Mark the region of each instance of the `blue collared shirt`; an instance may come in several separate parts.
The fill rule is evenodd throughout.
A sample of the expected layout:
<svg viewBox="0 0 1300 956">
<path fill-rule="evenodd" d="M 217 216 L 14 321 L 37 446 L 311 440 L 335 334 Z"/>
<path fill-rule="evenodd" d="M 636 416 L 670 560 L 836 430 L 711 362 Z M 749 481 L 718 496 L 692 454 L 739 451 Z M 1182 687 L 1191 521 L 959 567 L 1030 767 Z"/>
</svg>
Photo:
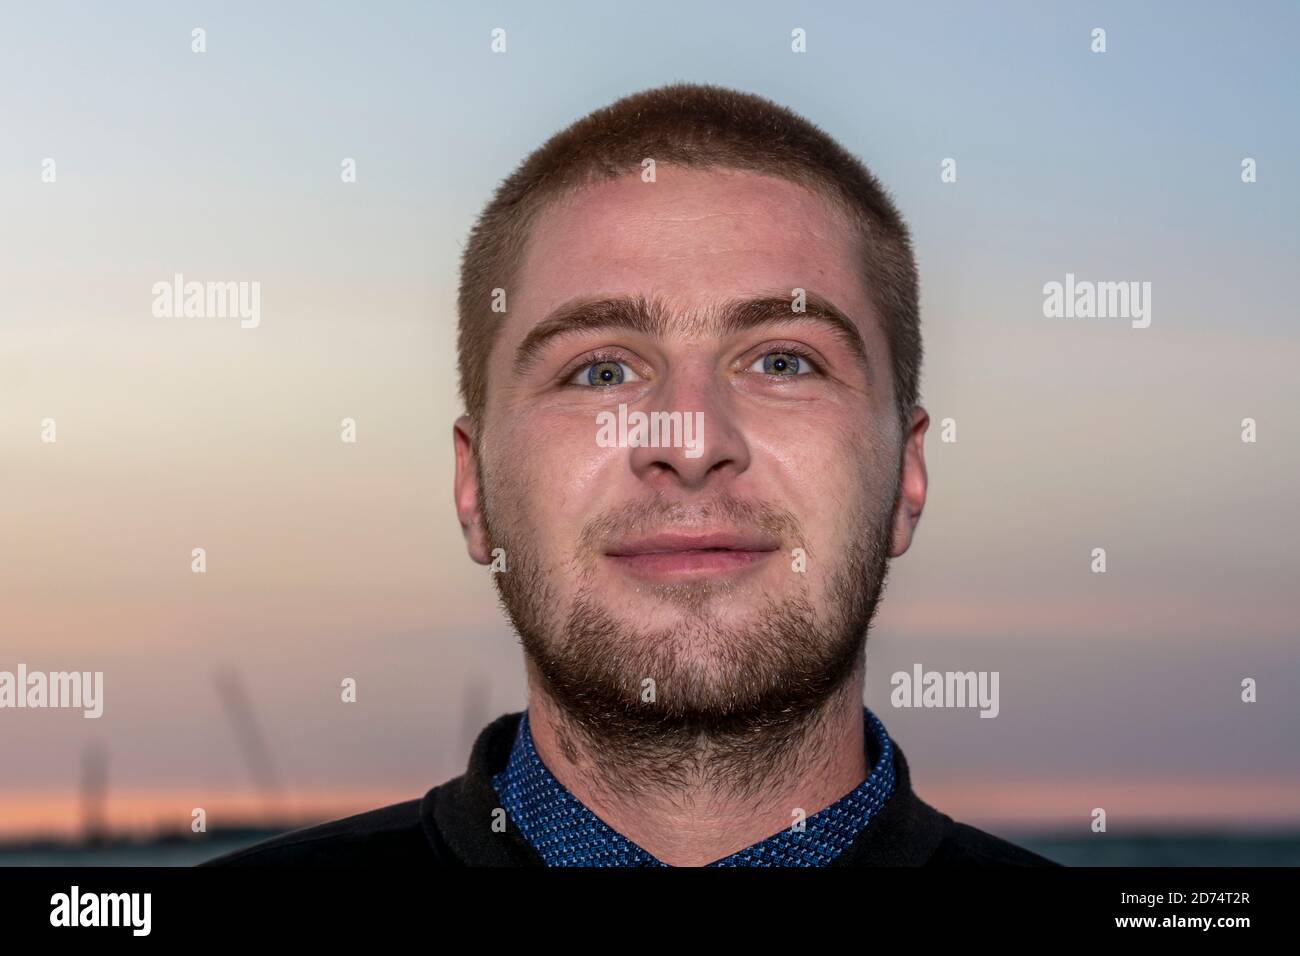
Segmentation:
<svg viewBox="0 0 1300 956">
<path fill-rule="evenodd" d="M 662 862 L 603 822 L 552 775 L 535 750 L 526 710 L 522 716 L 507 766 L 491 780 L 507 814 L 547 866 L 666 866 Z M 789 827 L 707 866 L 815 867 L 827 865 L 859 836 L 893 793 L 895 780 L 892 744 L 884 726 L 866 706 L 863 711 L 868 766 L 873 748 L 879 754 L 866 781 L 834 803 L 805 819 L 802 831 Z"/>
</svg>

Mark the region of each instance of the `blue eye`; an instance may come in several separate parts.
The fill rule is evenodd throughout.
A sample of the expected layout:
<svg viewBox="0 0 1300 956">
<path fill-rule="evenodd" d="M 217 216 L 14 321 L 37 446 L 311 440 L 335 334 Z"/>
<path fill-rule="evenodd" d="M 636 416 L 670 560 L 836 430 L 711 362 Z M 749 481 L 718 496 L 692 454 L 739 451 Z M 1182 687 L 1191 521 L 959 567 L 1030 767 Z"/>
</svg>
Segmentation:
<svg viewBox="0 0 1300 956">
<path fill-rule="evenodd" d="M 811 366 L 801 360 L 800 356 L 792 352 L 774 351 L 765 354 L 750 367 L 750 371 L 755 371 L 776 376 L 789 376 L 811 373 Z"/>
<path fill-rule="evenodd" d="M 570 384 L 600 387 L 611 387 L 640 379 L 626 363 L 610 360 L 605 360 L 592 363 L 578 370 L 570 380 Z"/>
</svg>

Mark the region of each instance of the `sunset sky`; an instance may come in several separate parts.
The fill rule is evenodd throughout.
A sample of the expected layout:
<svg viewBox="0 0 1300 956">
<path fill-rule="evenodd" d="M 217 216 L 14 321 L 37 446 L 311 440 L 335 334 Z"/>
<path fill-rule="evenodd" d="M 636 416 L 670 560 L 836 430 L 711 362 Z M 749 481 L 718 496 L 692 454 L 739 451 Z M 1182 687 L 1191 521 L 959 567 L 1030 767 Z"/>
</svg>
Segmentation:
<svg viewBox="0 0 1300 956">
<path fill-rule="evenodd" d="M 437 5 L 197 4 L 37 4 L 7 12 L 0 50 L 0 669 L 104 671 L 106 713 L 0 709 L 0 836 L 75 827 L 81 755 L 96 740 L 109 751 L 109 815 L 117 824 L 187 826 L 193 806 L 221 817 L 261 806 L 213 676 L 233 667 L 248 692 L 290 805 L 345 811 L 416 796 L 462 770 L 469 739 L 493 716 L 524 707 L 523 660 L 484 570 L 467 559 L 451 500 L 457 264 L 471 222 L 499 180 L 552 132 L 625 94 L 675 80 L 709 81 L 765 95 L 800 112 L 863 158 L 892 192 L 913 230 L 922 281 L 925 407 L 957 423 L 957 442 L 926 441 L 931 493 L 915 546 L 895 565 L 868 647 L 867 701 L 906 751 L 919 795 L 960 820 L 1006 833 L 1040 825 L 1086 834 L 1092 808 L 1106 807 L 1112 832 L 1193 823 L 1215 826 L 1300 825 L 1300 665 L 1297 632 L 1300 317 L 1294 292 L 1300 251 L 1300 129 L 1294 110 L 1300 18 L 1295 5 L 1100 4 L 1080 13 L 1033 3 L 840 5 L 654 3 L 629 16 L 586 3 Z M 1001 714 L 891 708 L 889 675 L 919 662 L 927 669 L 1000 671 Z M 175 276 L 261 283 L 261 322 L 154 317 L 151 287 Z M 1152 323 L 1043 317 L 1043 285 L 1078 278 L 1152 283 Z M 507 28 L 508 53 L 489 52 L 492 28 Z M 794 27 L 808 31 L 808 53 L 789 52 Z M 1107 549 L 1107 574 L 1090 572 L 1092 548 Z M 207 574 L 190 573 L 194 547 L 207 549 Z M 1107 29 L 1107 53 L 1090 52 L 1092 28 Z M 1258 680 L 1258 702 L 1241 702 L 1242 679 Z M 191 53 L 192 28 L 206 29 L 207 53 Z M 345 417 L 357 420 L 358 442 L 338 440 Z M 339 701 L 345 677 L 357 679 L 357 703 Z M 1258 421 L 1258 442 L 1240 441 L 1244 417 Z M 957 182 L 940 182 L 940 162 L 956 158 Z M 1244 157 L 1257 160 L 1258 182 L 1240 181 Z M 356 159 L 357 182 L 340 181 L 343 159 Z M 40 441 L 45 418 L 57 421 L 57 442 Z"/>
</svg>

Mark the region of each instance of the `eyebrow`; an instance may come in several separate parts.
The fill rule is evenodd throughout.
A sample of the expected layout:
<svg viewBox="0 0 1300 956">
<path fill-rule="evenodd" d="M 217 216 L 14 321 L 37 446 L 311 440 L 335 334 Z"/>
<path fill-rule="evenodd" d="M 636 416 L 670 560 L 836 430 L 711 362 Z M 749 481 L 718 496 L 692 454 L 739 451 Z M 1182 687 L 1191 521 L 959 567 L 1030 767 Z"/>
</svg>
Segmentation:
<svg viewBox="0 0 1300 956">
<path fill-rule="evenodd" d="M 865 343 L 855 324 L 829 300 L 809 291 L 805 296 L 805 311 L 794 312 L 791 298 L 775 294 L 731 300 L 702 314 L 676 318 L 660 299 L 643 295 L 611 297 L 578 297 L 559 306 L 529 332 L 516 350 L 514 368 L 516 374 L 524 374 L 534 366 L 547 346 L 556 340 L 587 332 L 621 329 L 663 339 L 671 331 L 726 336 L 771 323 L 812 321 L 824 325 L 849 349 L 869 377 L 873 377 Z"/>
</svg>

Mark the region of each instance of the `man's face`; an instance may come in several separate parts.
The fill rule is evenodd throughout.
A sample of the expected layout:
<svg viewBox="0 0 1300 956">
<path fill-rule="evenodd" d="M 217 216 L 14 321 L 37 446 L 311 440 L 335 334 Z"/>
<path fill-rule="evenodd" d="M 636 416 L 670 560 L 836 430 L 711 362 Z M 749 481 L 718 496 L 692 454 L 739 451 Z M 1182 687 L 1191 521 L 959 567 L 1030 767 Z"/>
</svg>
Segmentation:
<svg viewBox="0 0 1300 956">
<path fill-rule="evenodd" d="M 820 195 L 782 179 L 735 170 L 661 167 L 653 184 L 635 175 L 587 187 L 540 214 L 487 366 L 487 403 L 473 451 L 466 419 L 458 423 L 457 504 L 473 558 L 485 564 L 502 547 L 508 570 L 494 577 L 531 661 L 555 697 L 590 720 L 635 709 L 650 720 L 703 727 L 815 707 L 843 684 L 855 666 L 891 555 L 905 551 L 920 508 L 905 473 L 902 505 L 897 498 L 908 457 L 896 411 L 886 339 L 863 280 L 858 238 Z M 609 447 L 599 413 L 618 415 L 620 404 L 629 412 L 669 412 L 702 429 L 691 447 Z M 617 300 L 643 297 L 659 309 L 633 327 L 617 324 L 628 308 L 573 309 L 576 300 Z M 844 328 L 818 314 L 821 302 L 848 321 Z M 807 290 L 808 311 L 795 311 L 795 289 Z M 755 299 L 777 300 L 743 311 L 736 304 Z"/>
</svg>

